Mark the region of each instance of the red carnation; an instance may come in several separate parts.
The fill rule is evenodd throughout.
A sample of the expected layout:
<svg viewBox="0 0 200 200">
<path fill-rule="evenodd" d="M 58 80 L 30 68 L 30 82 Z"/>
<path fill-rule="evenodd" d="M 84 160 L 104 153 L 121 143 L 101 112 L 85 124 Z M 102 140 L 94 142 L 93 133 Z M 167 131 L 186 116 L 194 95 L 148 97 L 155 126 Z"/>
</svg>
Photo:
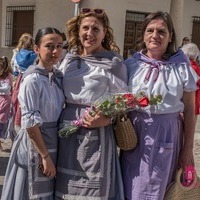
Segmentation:
<svg viewBox="0 0 200 200">
<path fill-rule="evenodd" d="M 139 99 L 138 98 L 138 103 L 140 107 L 145 107 L 149 105 L 149 99 L 147 97 L 143 97 Z"/>
<path fill-rule="evenodd" d="M 133 108 L 135 105 L 135 99 L 133 95 L 133 94 L 128 93 L 130 94 L 125 94 L 123 95 L 123 99 L 124 99 L 127 106 L 131 108 Z"/>
</svg>

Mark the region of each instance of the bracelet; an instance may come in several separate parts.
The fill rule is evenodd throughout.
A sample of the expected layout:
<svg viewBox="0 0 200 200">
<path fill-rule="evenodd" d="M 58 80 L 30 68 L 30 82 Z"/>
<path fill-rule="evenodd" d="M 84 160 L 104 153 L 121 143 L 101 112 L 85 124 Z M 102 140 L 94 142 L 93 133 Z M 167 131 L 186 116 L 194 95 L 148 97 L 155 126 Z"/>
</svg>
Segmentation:
<svg viewBox="0 0 200 200">
<path fill-rule="evenodd" d="M 48 152 L 46 155 L 41 158 L 43 159 L 47 159 L 50 155 Z"/>
</svg>

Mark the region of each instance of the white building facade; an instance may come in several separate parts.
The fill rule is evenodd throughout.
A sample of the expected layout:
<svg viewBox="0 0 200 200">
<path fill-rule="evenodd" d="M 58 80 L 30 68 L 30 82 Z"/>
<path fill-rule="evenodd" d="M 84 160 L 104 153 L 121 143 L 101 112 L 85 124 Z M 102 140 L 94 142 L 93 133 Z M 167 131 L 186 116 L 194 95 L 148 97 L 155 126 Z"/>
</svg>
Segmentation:
<svg viewBox="0 0 200 200">
<path fill-rule="evenodd" d="M 129 42 L 127 38 L 128 36 L 130 40 L 135 40 L 132 38 L 138 36 L 140 29 L 140 25 L 148 13 L 158 11 L 165 11 L 171 14 L 174 24 L 177 36 L 177 45 L 180 45 L 183 37 L 187 36 L 191 39 L 194 38 L 193 30 L 194 28 L 194 17 L 197 17 L 197 23 L 200 17 L 200 1 L 194 0 L 82 0 L 78 3 L 75 3 L 70 0 L 0 0 L 1 11 L 0 24 L 1 22 L 0 39 L 0 56 L 4 55 L 11 58 L 12 54 L 12 50 L 18 38 L 15 29 L 19 27 L 18 23 L 24 24 L 29 19 L 32 27 L 32 33 L 34 37 L 38 29 L 51 26 L 56 28 L 65 33 L 65 25 L 66 21 L 73 17 L 77 7 L 103 8 L 108 15 L 112 27 L 114 31 L 115 40 L 121 50 L 121 55 L 125 52 L 127 53 L 131 46 L 126 46 Z M 199 39 L 195 35 L 195 40 L 200 46 L 200 29 L 199 31 Z M 25 12 L 29 12 L 30 19 L 22 16 Z M 197 34 L 198 29 L 195 29 Z"/>
</svg>

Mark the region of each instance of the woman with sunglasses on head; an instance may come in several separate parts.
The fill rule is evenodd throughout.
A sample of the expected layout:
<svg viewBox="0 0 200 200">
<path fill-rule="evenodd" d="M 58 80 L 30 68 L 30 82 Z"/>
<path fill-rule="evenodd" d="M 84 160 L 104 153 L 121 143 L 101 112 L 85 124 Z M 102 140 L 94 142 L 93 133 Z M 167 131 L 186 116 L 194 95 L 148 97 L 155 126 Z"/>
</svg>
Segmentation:
<svg viewBox="0 0 200 200">
<path fill-rule="evenodd" d="M 5 177 L 1 200 L 25 200 L 29 199 L 46 200 L 54 200 L 54 183 L 56 174 L 57 146 L 58 141 L 57 132 L 57 122 L 64 105 L 64 96 L 61 84 L 63 74 L 54 67 L 60 59 L 62 52 L 62 45 L 63 41 L 61 33 L 57 29 L 49 27 L 49 28 L 40 29 L 36 35 L 35 42 L 34 51 L 38 54 L 39 60 L 38 64 L 30 66 L 24 73 L 22 79 L 18 96 L 22 112 L 22 125 L 13 145 Z"/>
<path fill-rule="evenodd" d="M 128 69 L 129 81 L 129 89 L 132 93 L 145 92 L 151 99 L 151 96 L 161 95 L 161 102 L 156 105 L 150 105 L 141 110 L 132 111 L 130 115 L 136 131 L 139 141 L 138 145 L 135 149 L 121 152 L 121 163 L 126 200 L 163 200 L 167 188 L 174 179 L 179 166 L 184 170 L 188 166 L 194 165 L 193 152 L 193 144 L 195 125 L 194 103 L 197 77 L 191 67 L 188 59 L 181 50 L 176 51 L 175 43 L 176 39 L 174 27 L 170 15 L 165 12 L 158 11 L 147 16 L 143 24 L 142 31 L 142 36 L 139 44 L 140 52 L 135 53 L 133 56 L 125 61 Z M 180 113 L 183 113 L 184 119 L 181 118 Z"/>
<path fill-rule="evenodd" d="M 10 117 L 11 111 L 10 113 L 11 105 L 12 86 L 12 70 L 9 64 L 8 59 L 7 57 L 4 57 L 0 58 L 0 139 L 6 139 L 7 137 L 6 135 L 8 122 Z M 0 140 L 0 151 L 3 150 L 2 143 Z"/>
<path fill-rule="evenodd" d="M 61 123 L 65 120 L 71 121 L 83 118 L 83 125 L 74 133 L 65 138 L 59 138 L 59 143 L 56 186 L 56 195 L 57 199 L 80 199 L 85 200 L 89 199 L 108 200 L 124 200 L 120 168 L 115 141 L 113 133 L 113 129 L 110 118 L 99 113 L 94 114 L 87 112 L 87 108 L 91 106 L 98 99 L 108 93 L 117 92 L 127 89 L 127 81 L 126 68 L 119 53 L 119 49 L 113 39 L 113 33 L 107 16 L 104 10 L 96 9 L 83 8 L 78 16 L 71 19 L 67 24 L 67 36 L 69 48 L 69 52 L 62 62 L 60 67 L 63 71 L 64 75 L 63 80 L 63 85 L 64 91 L 67 101 L 67 106 L 64 110 L 61 116 Z"/>
</svg>

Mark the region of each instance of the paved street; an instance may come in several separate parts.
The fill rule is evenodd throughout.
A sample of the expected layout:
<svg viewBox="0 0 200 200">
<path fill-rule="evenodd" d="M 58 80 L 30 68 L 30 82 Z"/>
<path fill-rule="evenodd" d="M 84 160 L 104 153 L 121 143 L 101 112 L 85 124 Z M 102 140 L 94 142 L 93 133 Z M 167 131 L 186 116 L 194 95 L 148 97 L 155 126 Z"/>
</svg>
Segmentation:
<svg viewBox="0 0 200 200">
<path fill-rule="evenodd" d="M 197 121 L 196 128 L 195 136 L 194 145 L 194 150 L 195 164 L 198 175 L 200 178 L 200 116 L 199 116 Z"/>
<path fill-rule="evenodd" d="M 0 196 L 1 198 L 1 194 L 3 185 L 3 180 L 5 173 L 8 160 L 10 153 L 3 151 L 4 152 L 0 151 Z M 2 145 L 4 149 L 9 149 L 11 144 L 9 139 L 7 142 Z"/>
<path fill-rule="evenodd" d="M 195 146 L 194 151 L 195 159 L 195 163 L 198 175 L 200 176 L 200 116 L 197 121 L 195 137 Z M 3 180 L 6 168 L 7 162 L 8 162 L 9 154 L 8 152 L 1 152 L 0 150 L 0 197 L 1 195 L 3 183 Z M 4 149 L 8 149 L 10 146 L 10 142 L 9 140 L 3 145 Z"/>
</svg>

